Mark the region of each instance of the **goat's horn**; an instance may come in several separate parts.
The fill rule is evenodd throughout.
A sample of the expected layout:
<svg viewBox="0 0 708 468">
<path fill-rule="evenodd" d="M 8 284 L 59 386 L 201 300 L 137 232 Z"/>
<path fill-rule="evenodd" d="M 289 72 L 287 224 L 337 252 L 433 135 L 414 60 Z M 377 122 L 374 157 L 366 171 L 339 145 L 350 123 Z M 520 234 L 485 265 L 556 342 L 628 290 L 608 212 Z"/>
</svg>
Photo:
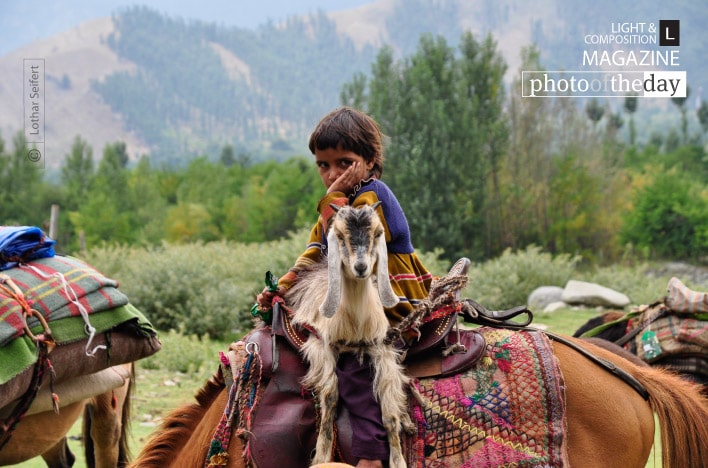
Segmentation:
<svg viewBox="0 0 708 468">
<path fill-rule="evenodd" d="M 380 201 L 378 201 L 371 205 L 372 209 L 374 209 L 375 210 L 378 206 L 382 204 L 382 201 L 378 200 Z"/>
<path fill-rule="evenodd" d="M 333 203 L 330 203 L 329 206 L 336 212 L 338 212 L 341 208 L 341 207 Z"/>
<path fill-rule="evenodd" d="M 341 261 L 338 242 L 335 234 L 330 230 L 328 237 L 328 286 L 326 295 L 322 304 L 320 305 L 319 310 L 325 317 L 332 317 L 338 308 L 340 303 L 342 282 L 341 275 Z"/>
</svg>

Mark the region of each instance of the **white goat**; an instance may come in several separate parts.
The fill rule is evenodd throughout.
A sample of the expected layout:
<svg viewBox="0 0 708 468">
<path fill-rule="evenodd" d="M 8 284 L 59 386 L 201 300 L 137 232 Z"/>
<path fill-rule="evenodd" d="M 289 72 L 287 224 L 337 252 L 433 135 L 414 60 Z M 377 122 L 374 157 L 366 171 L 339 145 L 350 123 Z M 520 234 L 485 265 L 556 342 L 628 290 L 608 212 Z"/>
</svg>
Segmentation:
<svg viewBox="0 0 708 468">
<path fill-rule="evenodd" d="M 301 273 L 299 279 L 286 295 L 286 301 L 294 310 L 293 324 L 306 324 L 316 330 L 301 348 L 310 367 L 302 383 L 315 391 L 320 405 L 321 421 L 313 464 L 330 462 L 333 448 L 333 430 L 339 396 L 337 376 L 335 370 L 339 352 L 351 352 L 369 355 L 375 372 L 373 384 L 374 393 L 381 407 L 383 422 L 387 432 L 390 449 L 389 466 L 395 468 L 406 467 L 401 447 L 400 430 L 409 430 L 413 427 L 407 409 L 406 389 L 410 380 L 403 372 L 398 351 L 390 345 L 382 344 L 390 325 L 383 309 L 399 303 L 389 281 L 387 262 L 388 258 L 383 225 L 375 211 L 377 205 L 358 208 L 343 207 L 333 216 L 328 236 L 328 254 L 327 269 L 320 267 Z"/>
</svg>

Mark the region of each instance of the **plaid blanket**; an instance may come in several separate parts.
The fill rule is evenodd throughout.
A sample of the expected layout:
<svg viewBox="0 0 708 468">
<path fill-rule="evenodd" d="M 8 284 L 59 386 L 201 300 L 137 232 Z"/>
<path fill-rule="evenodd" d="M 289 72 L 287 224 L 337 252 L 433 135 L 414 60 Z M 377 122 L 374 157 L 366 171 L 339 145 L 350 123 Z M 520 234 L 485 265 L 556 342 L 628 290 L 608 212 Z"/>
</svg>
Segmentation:
<svg viewBox="0 0 708 468">
<path fill-rule="evenodd" d="M 74 258 L 65 256 L 54 256 L 35 260 L 4 271 L 20 289 L 34 310 L 40 313 L 49 323 L 70 317 L 82 316 L 86 320 L 90 320 L 90 314 L 108 310 L 128 304 L 128 298 L 119 290 L 117 281 L 108 278 L 92 267 Z M 0 349 L 13 340 L 25 334 L 22 307 L 15 298 L 0 294 Z M 30 317 L 27 322 L 30 328 L 39 327 L 38 319 Z M 63 337 L 55 334 L 55 339 L 59 342 L 65 341 Z"/>
</svg>

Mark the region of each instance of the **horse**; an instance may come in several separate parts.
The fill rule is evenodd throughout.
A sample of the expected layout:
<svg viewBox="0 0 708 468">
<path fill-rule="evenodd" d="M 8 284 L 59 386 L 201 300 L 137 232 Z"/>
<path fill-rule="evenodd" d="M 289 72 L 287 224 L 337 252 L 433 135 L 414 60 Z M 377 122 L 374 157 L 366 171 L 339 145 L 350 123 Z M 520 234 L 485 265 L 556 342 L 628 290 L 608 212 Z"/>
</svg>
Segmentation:
<svg viewBox="0 0 708 468">
<path fill-rule="evenodd" d="M 0 466 L 16 464 L 41 456 L 49 468 L 71 468 L 77 459 L 68 445 L 67 434 L 83 414 L 82 435 L 86 465 L 90 468 L 108 468 L 125 467 L 129 463 L 130 455 L 128 444 L 131 402 L 135 386 L 135 363 L 127 363 L 119 366 L 125 382 L 119 387 L 61 406 L 58 413 L 51 410 L 28 414 L 20 420 L 7 443 L 0 451 Z"/>
<path fill-rule="evenodd" d="M 627 329 L 627 312 L 612 310 L 592 318 L 582 325 L 573 333 L 573 337 L 582 337 L 591 330 L 602 326 L 606 327 L 591 337 L 611 343 L 623 345 L 628 342 L 628 346 L 619 346 L 619 348 L 636 355 L 636 347 L 632 345 L 629 334 L 641 332 L 641 328 L 632 330 Z M 651 366 L 664 368 L 674 371 L 685 379 L 703 386 L 703 393 L 708 396 L 708 349 L 704 349 L 702 355 L 694 352 L 685 354 L 673 353 L 659 357 L 651 362 Z"/>
<path fill-rule="evenodd" d="M 671 372 L 663 369 L 638 366 L 589 342 L 574 338 L 555 335 L 552 351 L 564 379 L 567 437 L 566 442 L 568 464 L 572 466 L 613 468 L 644 467 L 651 453 L 655 434 L 655 413 L 660 429 L 663 467 L 698 466 L 708 459 L 708 401 L 693 384 L 686 382 Z M 224 417 L 229 397 L 221 370 L 218 370 L 195 395 L 196 402 L 177 408 L 169 413 L 130 466 L 137 468 L 191 467 L 204 466 L 216 430 Z M 633 376 L 647 391 L 646 399 L 635 389 L 578 351 L 577 346 L 609 362 Z M 227 457 L 220 466 L 238 468 L 250 466 L 243 458 L 245 445 L 239 437 L 232 437 L 227 449 Z"/>
</svg>

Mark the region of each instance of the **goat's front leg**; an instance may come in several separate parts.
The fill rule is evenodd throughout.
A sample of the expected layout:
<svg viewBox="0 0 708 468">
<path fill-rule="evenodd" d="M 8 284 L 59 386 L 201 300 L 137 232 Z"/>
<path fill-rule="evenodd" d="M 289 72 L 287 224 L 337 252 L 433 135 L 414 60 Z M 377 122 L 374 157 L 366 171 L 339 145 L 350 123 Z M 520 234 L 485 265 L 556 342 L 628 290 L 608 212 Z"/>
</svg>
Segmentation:
<svg viewBox="0 0 708 468">
<path fill-rule="evenodd" d="M 302 349 L 309 364 L 309 369 L 303 380 L 305 387 L 313 389 L 316 393 L 320 409 L 320 421 L 315 454 L 312 464 L 324 463 L 331 461 L 334 444 L 334 426 L 339 396 L 338 389 L 338 381 L 336 373 L 336 356 L 333 350 L 320 339 L 313 336 L 309 338 Z"/>
<path fill-rule="evenodd" d="M 406 389 L 409 384 L 409 379 L 405 374 L 402 367 L 399 363 L 398 353 L 390 346 L 380 346 L 370 348 L 370 353 L 375 370 L 374 388 L 381 407 L 383 423 L 387 431 L 390 451 L 389 468 L 406 468 L 406 464 L 401 445 L 401 430 L 412 431 L 413 425 L 408 410 L 408 403 Z"/>
</svg>

